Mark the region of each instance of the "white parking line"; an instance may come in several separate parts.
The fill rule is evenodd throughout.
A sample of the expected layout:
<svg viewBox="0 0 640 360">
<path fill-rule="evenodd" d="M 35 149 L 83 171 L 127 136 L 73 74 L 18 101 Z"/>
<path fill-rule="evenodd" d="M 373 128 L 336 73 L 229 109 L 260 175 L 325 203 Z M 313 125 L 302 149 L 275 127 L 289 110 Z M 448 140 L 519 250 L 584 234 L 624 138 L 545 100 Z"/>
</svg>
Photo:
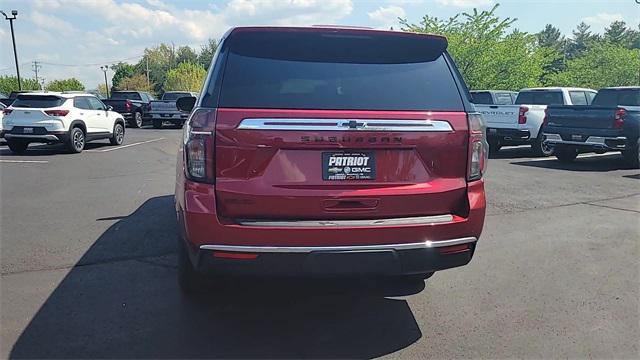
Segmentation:
<svg viewBox="0 0 640 360">
<path fill-rule="evenodd" d="M 139 142 L 111 148 L 103 149 L 86 150 L 84 151 L 91 152 L 107 152 L 126 148 L 139 145 L 145 144 L 162 140 L 166 139 L 164 138 L 158 138 L 156 139 L 155 139 Z"/>
<path fill-rule="evenodd" d="M 605 153 L 603 154 L 582 154 L 578 155 L 578 159 L 588 158 L 607 157 L 617 154 L 613 153 Z M 544 161 L 555 160 L 555 157 L 551 156 L 551 157 L 543 158 L 539 158 L 529 159 L 525 161 Z"/>
<path fill-rule="evenodd" d="M 0 159 L 0 163 L 37 163 L 39 164 L 48 163 L 48 161 L 42 160 L 10 160 Z"/>
</svg>

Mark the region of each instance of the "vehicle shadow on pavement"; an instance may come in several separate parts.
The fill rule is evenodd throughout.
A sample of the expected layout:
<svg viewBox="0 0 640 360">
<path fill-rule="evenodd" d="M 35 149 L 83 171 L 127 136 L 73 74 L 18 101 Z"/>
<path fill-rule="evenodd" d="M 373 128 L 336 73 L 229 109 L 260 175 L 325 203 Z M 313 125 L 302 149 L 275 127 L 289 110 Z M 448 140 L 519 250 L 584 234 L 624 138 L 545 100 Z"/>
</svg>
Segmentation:
<svg viewBox="0 0 640 360">
<path fill-rule="evenodd" d="M 400 284 L 367 282 L 362 284 L 312 281 L 230 279 L 215 287 L 214 291 L 196 301 L 183 297 L 178 288 L 176 278 L 176 228 L 172 195 L 149 199 L 132 214 L 124 218 L 117 214 L 96 221 L 117 221 L 103 233 L 54 290 L 19 337 L 10 353 L 11 358 L 342 358 L 369 358 L 391 353 L 408 346 L 420 339 L 422 334 L 406 301 L 401 299 L 391 299 L 385 296 L 412 294 L 423 290 L 424 284 Z"/>
<path fill-rule="evenodd" d="M 530 158 L 535 157 L 532 151 L 530 146 L 515 146 L 513 147 L 508 147 L 500 149 L 498 152 L 490 154 L 490 159 L 511 159 Z"/>
<path fill-rule="evenodd" d="M 515 165 L 526 166 L 540 168 L 581 172 L 604 172 L 620 170 L 626 170 L 631 169 L 631 165 L 627 164 L 619 153 L 612 153 L 612 154 L 599 157 L 583 158 L 578 157 L 577 159 L 570 163 L 564 163 L 559 161 L 553 156 L 552 156 L 544 160 L 528 161 L 517 161 L 511 163 Z"/>
<path fill-rule="evenodd" d="M 0 155 L 20 156 L 24 157 L 33 156 L 44 156 L 62 154 L 68 154 L 69 152 L 65 144 L 30 144 L 26 152 L 22 154 L 16 154 L 12 152 L 8 148 L 0 149 Z M 101 141 L 90 142 L 86 144 L 84 150 L 88 150 L 99 149 L 105 147 L 113 147 L 108 141 L 100 140 Z"/>
</svg>

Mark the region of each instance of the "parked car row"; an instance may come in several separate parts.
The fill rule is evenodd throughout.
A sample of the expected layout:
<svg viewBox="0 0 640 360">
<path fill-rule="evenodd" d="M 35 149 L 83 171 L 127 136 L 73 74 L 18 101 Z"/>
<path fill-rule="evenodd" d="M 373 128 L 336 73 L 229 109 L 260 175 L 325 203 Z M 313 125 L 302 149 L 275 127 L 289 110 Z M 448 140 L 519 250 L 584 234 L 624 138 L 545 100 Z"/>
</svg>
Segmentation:
<svg viewBox="0 0 640 360">
<path fill-rule="evenodd" d="M 592 89 L 559 87 L 522 89 L 515 97 L 513 92 L 494 90 L 472 91 L 471 94 L 476 110 L 482 114 L 487 126 L 487 135 L 491 153 L 496 154 L 502 146 L 530 144 L 535 155 L 540 156 L 556 155 L 560 161 L 568 162 L 574 160 L 581 152 L 590 152 L 603 153 L 609 151 L 621 151 L 631 165 L 637 166 L 639 156 L 638 131 L 640 96 L 640 87 L 611 87 L 597 91 Z"/>
</svg>

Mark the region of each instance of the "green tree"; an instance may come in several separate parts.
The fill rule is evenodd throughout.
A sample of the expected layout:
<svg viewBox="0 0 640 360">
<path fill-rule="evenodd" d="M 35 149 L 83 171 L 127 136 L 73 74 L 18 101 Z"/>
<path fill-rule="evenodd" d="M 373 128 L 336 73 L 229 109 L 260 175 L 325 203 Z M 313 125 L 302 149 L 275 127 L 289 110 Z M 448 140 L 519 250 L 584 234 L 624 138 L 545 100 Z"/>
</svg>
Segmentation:
<svg viewBox="0 0 640 360">
<path fill-rule="evenodd" d="M 590 26 L 583 22 L 582 21 L 572 33 L 573 35 L 572 39 L 570 39 L 566 49 L 566 54 L 567 58 L 571 59 L 576 58 L 582 55 L 584 51 L 586 51 L 589 44 L 597 40 L 598 40 L 598 36 L 593 34 L 590 30 Z"/>
<path fill-rule="evenodd" d="M 47 91 L 81 91 L 85 89 L 84 85 L 76 78 L 70 78 L 66 79 L 61 79 L 50 81 L 46 86 Z"/>
<path fill-rule="evenodd" d="M 564 47 L 565 43 L 565 38 L 561 34 L 560 30 L 552 25 L 548 23 L 543 30 L 536 34 L 539 46 L 544 47 L 550 48 L 554 49 L 558 51 L 562 51 Z"/>
<path fill-rule="evenodd" d="M 197 62 L 201 65 L 206 69 L 208 69 L 210 65 L 218 46 L 216 40 L 213 39 L 209 39 L 207 44 L 203 45 L 199 54 Z"/>
<path fill-rule="evenodd" d="M 121 62 L 117 64 L 111 65 L 111 68 L 114 72 L 111 82 L 113 88 L 119 88 L 120 84 L 123 79 L 128 78 L 132 76 L 136 73 L 136 69 L 133 65 Z"/>
<path fill-rule="evenodd" d="M 596 89 L 609 86 L 614 86 L 637 85 L 640 81 L 640 49 L 628 49 L 622 46 L 607 42 L 598 42 L 589 47 L 582 56 L 568 61 L 566 70 L 551 77 L 553 82 L 558 85 L 587 87 Z"/>
<path fill-rule="evenodd" d="M 606 28 L 603 37 L 604 40 L 612 43 L 618 45 L 627 46 L 628 34 L 628 30 L 624 21 L 614 21 Z"/>
<path fill-rule="evenodd" d="M 134 74 L 133 76 L 127 77 L 122 79 L 117 87 L 114 88 L 117 90 L 129 90 L 154 92 L 154 84 L 149 84 L 145 75 L 141 74 Z"/>
<path fill-rule="evenodd" d="M 182 46 L 180 47 L 179 47 L 176 53 L 176 61 L 178 64 L 183 63 L 196 63 L 198 58 L 198 55 L 191 47 L 187 46 Z"/>
<path fill-rule="evenodd" d="M 445 20 L 425 15 L 418 24 L 411 24 L 405 19 L 400 19 L 402 29 L 406 31 L 441 34 L 447 37 L 449 44 L 449 51 L 459 68 L 470 88 L 474 89 L 487 88 L 494 88 L 518 90 L 524 87 L 539 85 L 544 75 L 545 67 L 550 65 L 551 60 L 547 58 L 549 50 L 542 50 L 538 45 L 536 36 L 517 31 L 507 32 L 516 19 L 508 18 L 503 19 L 496 15 L 497 4 L 489 11 L 479 11 L 475 8 L 472 13 L 463 13 Z"/>
<path fill-rule="evenodd" d="M 9 95 L 13 91 L 18 91 L 19 88 L 18 85 L 17 77 L 4 75 L 0 77 L 0 92 Z M 40 85 L 35 79 L 27 78 L 21 78 L 22 90 L 40 90 Z"/>
<path fill-rule="evenodd" d="M 105 84 L 98 84 L 97 88 L 97 92 L 102 95 L 106 97 L 107 95 L 107 88 Z"/>
<path fill-rule="evenodd" d="M 162 87 L 165 81 L 166 77 L 168 71 L 176 66 L 177 57 L 172 45 L 162 43 L 155 47 L 145 49 L 143 58 L 140 61 L 136 66 L 137 72 L 141 74 L 145 73 L 148 65 L 150 82 L 154 84 L 153 88 L 155 92 L 160 93 L 163 91 Z"/>
<path fill-rule="evenodd" d="M 164 91 L 200 91 L 206 75 L 206 71 L 200 64 L 188 63 L 181 63 L 177 68 L 169 70 L 167 74 L 164 86 Z"/>
</svg>

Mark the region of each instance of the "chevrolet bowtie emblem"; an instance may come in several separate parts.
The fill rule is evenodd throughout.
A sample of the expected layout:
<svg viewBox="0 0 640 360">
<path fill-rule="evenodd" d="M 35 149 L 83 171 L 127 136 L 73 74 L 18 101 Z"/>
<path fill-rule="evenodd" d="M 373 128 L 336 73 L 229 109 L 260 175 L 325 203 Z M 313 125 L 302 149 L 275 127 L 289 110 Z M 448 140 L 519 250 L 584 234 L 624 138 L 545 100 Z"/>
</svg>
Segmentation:
<svg viewBox="0 0 640 360">
<path fill-rule="evenodd" d="M 349 121 L 342 124 L 342 126 L 347 127 L 351 129 L 362 128 L 366 126 L 366 123 L 364 122 L 358 122 L 355 120 L 349 120 Z"/>
</svg>

